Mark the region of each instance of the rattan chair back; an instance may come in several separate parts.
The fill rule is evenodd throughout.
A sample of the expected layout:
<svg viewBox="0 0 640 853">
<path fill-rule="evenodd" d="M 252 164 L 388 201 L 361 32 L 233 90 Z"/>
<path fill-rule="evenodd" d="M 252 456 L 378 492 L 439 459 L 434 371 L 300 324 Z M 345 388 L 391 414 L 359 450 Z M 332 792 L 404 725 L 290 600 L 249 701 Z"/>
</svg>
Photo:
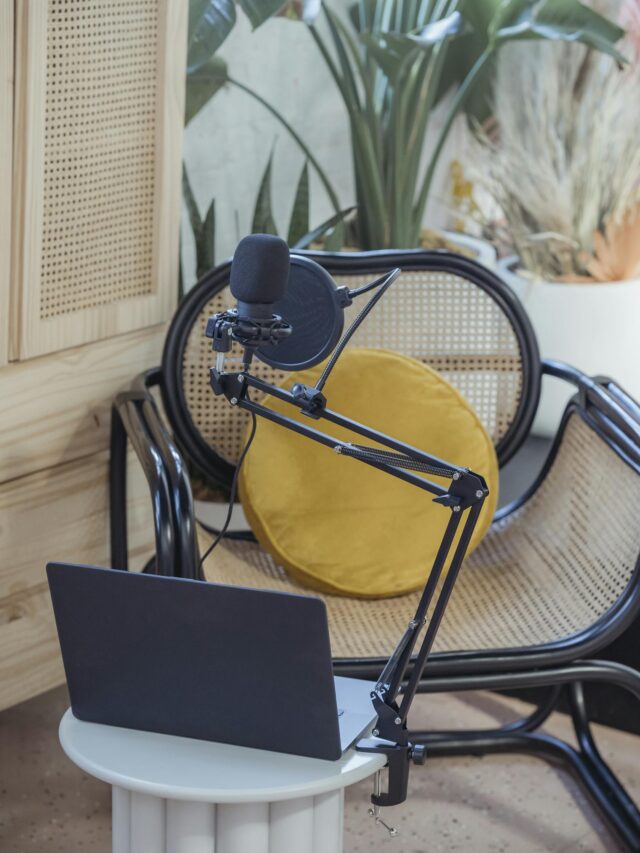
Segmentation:
<svg viewBox="0 0 640 853">
<path fill-rule="evenodd" d="M 511 457 L 528 433 L 537 406 L 540 384 L 539 358 L 534 334 L 522 307 L 506 285 L 486 268 L 466 258 L 446 252 L 405 251 L 337 254 L 303 253 L 327 268 L 338 284 L 356 288 L 383 271 L 398 266 L 404 271 L 350 341 L 349 346 L 384 348 L 409 355 L 435 368 L 462 393 L 475 409 L 494 441 L 501 464 Z M 208 317 L 235 304 L 228 287 L 230 263 L 225 263 L 204 277 L 181 303 L 167 336 L 162 365 L 163 400 L 166 412 L 180 447 L 205 476 L 225 486 L 229 483 L 242 446 L 247 416 L 213 395 L 208 384 L 208 370 L 214 360 L 209 339 L 203 334 Z M 255 373 L 269 382 L 280 381 L 286 374 L 256 361 Z M 364 296 L 347 310 L 346 324 L 362 306 Z"/>
</svg>

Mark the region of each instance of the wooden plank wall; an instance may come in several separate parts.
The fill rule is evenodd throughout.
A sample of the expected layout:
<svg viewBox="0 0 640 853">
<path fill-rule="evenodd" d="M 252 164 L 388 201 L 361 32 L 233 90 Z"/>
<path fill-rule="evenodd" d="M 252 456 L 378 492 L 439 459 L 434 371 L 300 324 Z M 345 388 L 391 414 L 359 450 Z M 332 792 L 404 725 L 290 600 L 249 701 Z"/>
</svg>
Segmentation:
<svg viewBox="0 0 640 853">
<path fill-rule="evenodd" d="M 0 369 L 0 398 L 4 400 L 2 428 L 0 432 L 0 709 L 15 704 L 64 681 L 45 574 L 46 562 L 56 560 L 109 566 L 108 525 L 108 449 L 111 400 L 117 391 L 127 386 L 137 371 L 158 364 L 165 331 L 164 325 Z M 133 458 L 129 460 L 128 480 L 129 537 L 132 567 L 140 568 L 153 551 L 153 531 L 150 500 L 143 474 Z"/>
<path fill-rule="evenodd" d="M 66 4 L 64 11 L 51 0 L 0 0 L 0 399 L 3 403 L 0 424 L 0 709 L 25 700 L 64 681 L 45 573 L 46 562 L 57 561 L 109 565 L 108 510 L 108 455 L 111 401 L 139 372 L 159 364 L 167 324 L 176 304 L 181 162 L 188 4 L 182 0 L 149 0 L 114 10 L 110 0 Z M 140 568 L 153 552 L 153 528 L 147 484 L 135 459 L 128 459 L 129 544 L 132 568 Z M 129 99 L 125 119 L 137 128 L 138 87 L 143 88 L 154 137 L 150 140 L 141 132 L 130 145 L 114 144 L 124 115 L 114 91 L 120 85 Z M 122 265 L 123 241 L 108 242 L 108 251 L 95 254 L 102 221 L 114 226 L 132 255 L 145 255 L 145 265 Z M 42 296 L 42 282 L 55 268 L 55 298 Z M 78 26 L 72 15 L 95 15 L 96 27 Z M 137 181 L 134 193 L 121 178 L 128 167 Z M 96 82 L 111 100 L 86 94 Z M 91 299 L 86 298 L 84 272 L 91 275 Z M 127 26 L 137 33 L 142 38 L 121 38 Z M 92 101 L 102 105 L 97 126 Z M 85 235 L 84 209 L 93 223 Z M 138 242 L 136 228 L 153 239 Z M 107 39 L 100 28 L 107 26 L 114 30 Z M 123 67 L 131 72 L 122 85 Z M 110 193 L 110 180 L 121 195 Z M 137 71 L 140 60 L 147 71 Z"/>
</svg>

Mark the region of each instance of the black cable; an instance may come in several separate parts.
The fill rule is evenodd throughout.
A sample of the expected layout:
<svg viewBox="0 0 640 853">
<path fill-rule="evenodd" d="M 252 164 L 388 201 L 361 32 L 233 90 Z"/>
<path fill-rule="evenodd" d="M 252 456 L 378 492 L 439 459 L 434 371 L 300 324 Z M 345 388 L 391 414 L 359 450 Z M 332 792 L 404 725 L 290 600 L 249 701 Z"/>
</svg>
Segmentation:
<svg viewBox="0 0 640 853">
<path fill-rule="evenodd" d="M 389 274 L 386 273 L 377 279 L 369 283 L 358 288 L 350 289 L 348 292 L 349 297 L 352 298 L 362 295 L 384 284 Z"/>
<path fill-rule="evenodd" d="M 202 570 L 204 562 L 210 555 L 222 539 L 224 538 L 232 518 L 237 488 L 238 477 L 242 465 L 255 436 L 257 425 L 257 421 L 255 413 L 251 412 L 252 424 L 251 431 L 237 464 L 233 477 L 230 489 L 229 505 L 225 521 L 217 536 L 201 558 L 199 564 L 199 569 Z"/>
<path fill-rule="evenodd" d="M 372 298 L 366 304 L 357 316 L 343 336 L 315 386 L 316 390 L 321 391 L 338 359 L 342 353 L 346 345 L 357 329 L 375 305 L 381 298 L 389 287 L 398 277 L 401 273 L 400 268 L 395 268 L 394 270 L 367 286 L 367 288 L 374 287 L 379 288 Z"/>
<path fill-rule="evenodd" d="M 351 297 L 361 295 L 379 287 L 377 292 L 362 309 L 344 335 L 316 385 L 317 390 L 321 390 L 338 358 L 341 354 L 348 341 L 371 310 L 402 271 L 398 268 L 359 288 L 349 291 Z M 204 563 L 221 540 L 226 537 L 238 541 L 256 541 L 254 534 L 250 531 L 227 532 L 232 517 L 237 488 L 237 482 L 241 466 L 251 445 L 256 432 L 257 422 L 255 413 L 251 412 L 252 428 L 235 470 L 230 489 L 229 507 L 222 528 L 218 529 L 209 526 L 199 521 L 200 525 L 206 530 L 215 534 L 215 539 L 201 558 L 198 568 L 202 569 Z"/>
<path fill-rule="evenodd" d="M 231 541 L 237 541 L 258 542 L 252 531 L 240 529 L 241 530 L 226 531 L 224 538 Z M 196 517 L 196 521 L 199 527 L 200 527 L 207 532 L 215 536 L 219 535 L 221 531 L 221 528 L 214 527 L 208 524 L 201 519 Z"/>
</svg>

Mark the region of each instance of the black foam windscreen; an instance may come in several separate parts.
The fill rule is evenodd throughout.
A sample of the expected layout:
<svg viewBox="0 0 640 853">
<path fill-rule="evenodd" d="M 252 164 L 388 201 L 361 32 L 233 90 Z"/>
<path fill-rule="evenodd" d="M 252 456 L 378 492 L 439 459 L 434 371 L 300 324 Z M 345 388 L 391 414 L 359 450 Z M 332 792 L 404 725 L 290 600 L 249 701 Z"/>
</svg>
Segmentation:
<svg viewBox="0 0 640 853">
<path fill-rule="evenodd" d="M 285 370 L 301 370 L 318 364 L 327 358 L 334 349 L 343 331 L 345 297 L 326 270 L 311 259 L 291 254 L 289 276 L 285 294 L 273 305 L 273 311 L 292 325 L 292 332 L 287 338 L 276 345 L 266 345 L 258 348 L 256 354 L 259 359 L 273 367 Z"/>
<path fill-rule="evenodd" d="M 242 239 L 235 250 L 230 271 L 230 291 L 239 303 L 270 305 L 282 299 L 285 294 L 289 272 L 289 249 L 287 243 L 277 236 L 265 234 L 252 234 Z"/>
</svg>

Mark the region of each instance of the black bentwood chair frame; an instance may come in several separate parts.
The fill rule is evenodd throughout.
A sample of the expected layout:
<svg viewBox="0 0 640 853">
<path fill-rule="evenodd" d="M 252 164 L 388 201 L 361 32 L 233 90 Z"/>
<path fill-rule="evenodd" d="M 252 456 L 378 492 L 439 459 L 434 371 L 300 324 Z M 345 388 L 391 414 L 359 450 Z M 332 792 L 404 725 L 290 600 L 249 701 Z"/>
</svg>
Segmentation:
<svg viewBox="0 0 640 853">
<path fill-rule="evenodd" d="M 405 251 L 338 254 L 304 253 L 325 267 L 339 283 L 355 287 L 382 271 L 400 266 L 403 274 L 349 343 L 401 351 L 435 367 L 467 396 L 493 437 L 501 466 L 513 455 L 529 433 L 538 402 L 542 374 L 552 376 L 576 387 L 538 481 L 519 499 L 498 511 L 489 533 L 461 569 L 419 687 L 425 693 L 486 689 L 546 688 L 545 697 L 530 716 L 493 730 L 411 732 L 414 743 L 425 744 L 428 757 L 499 752 L 527 752 L 562 763 L 580 782 L 618 840 L 627 849 L 640 851 L 640 812 L 598 750 L 593 738 L 582 685 L 591 681 L 620 686 L 640 700 L 640 673 L 631 667 L 592 658 L 632 625 L 640 609 L 640 536 L 636 512 L 640 499 L 640 407 L 609 378 L 591 378 L 566 365 L 540 360 L 533 331 L 519 302 L 499 278 L 471 260 L 444 252 Z M 208 382 L 214 355 L 204 334 L 207 318 L 231 305 L 228 262 L 210 272 L 184 299 L 168 331 L 161 366 L 138 377 L 113 403 L 111 479 L 112 566 L 128 569 L 125 455 L 129 441 L 144 470 L 152 498 L 156 552 L 146 569 L 166 574 L 200 578 L 200 551 L 212 538 L 196 524 L 189 470 L 227 490 L 243 443 L 247 415 L 212 394 Z M 368 602 L 325 595 L 337 674 L 377 680 L 414 610 L 417 594 Z M 204 565 L 204 576 L 210 581 L 303 592 L 257 545 L 249 533 L 227 535 Z M 578 748 L 538 731 L 566 693 L 576 733 Z M 257 362 L 255 375 L 271 383 L 285 376 Z M 159 388 L 165 419 L 152 392 Z"/>
</svg>

